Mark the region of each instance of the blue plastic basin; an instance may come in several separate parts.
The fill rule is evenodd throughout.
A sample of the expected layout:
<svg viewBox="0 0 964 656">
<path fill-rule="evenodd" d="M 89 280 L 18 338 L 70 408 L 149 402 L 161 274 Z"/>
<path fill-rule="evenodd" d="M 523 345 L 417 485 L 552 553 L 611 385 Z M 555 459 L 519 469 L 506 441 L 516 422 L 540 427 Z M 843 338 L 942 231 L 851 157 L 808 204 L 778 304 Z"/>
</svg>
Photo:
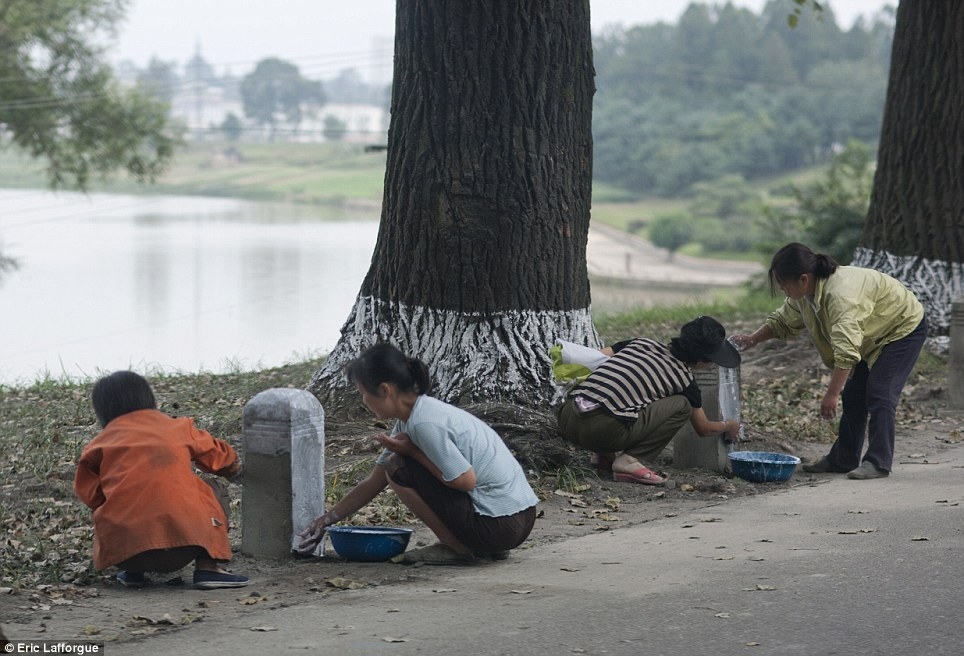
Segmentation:
<svg viewBox="0 0 964 656">
<path fill-rule="evenodd" d="M 731 468 L 734 475 L 751 482 L 769 482 L 786 481 L 792 476 L 796 467 L 801 461 L 798 457 L 782 453 L 753 451 L 736 451 L 728 454 Z"/>
<path fill-rule="evenodd" d="M 385 561 L 404 552 L 407 547 L 413 532 L 412 529 L 403 528 L 368 526 L 332 526 L 327 529 L 327 534 L 336 553 L 347 560 L 355 561 L 376 562 Z"/>
</svg>

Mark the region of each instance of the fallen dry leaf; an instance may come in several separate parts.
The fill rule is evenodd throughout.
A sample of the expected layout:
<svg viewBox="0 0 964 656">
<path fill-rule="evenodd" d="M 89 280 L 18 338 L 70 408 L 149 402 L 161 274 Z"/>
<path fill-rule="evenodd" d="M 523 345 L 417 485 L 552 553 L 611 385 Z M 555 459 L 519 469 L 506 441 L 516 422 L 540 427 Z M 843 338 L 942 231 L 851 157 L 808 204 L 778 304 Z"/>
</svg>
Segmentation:
<svg viewBox="0 0 964 656">
<path fill-rule="evenodd" d="M 432 590 L 433 592 L 438 593 L 445 593 L 456 592 L 457 590 L 458 589 L 448 588 L 437 588 Z"/>
<path fill-rule="evenodd" d="M 249 627 L 251 631 L 262 632 L 269 632 L 279 630 L 275 627 L 271 626 L 257 626 L 253 627 Z"/>
<path fill-rule="evenodd" d="M 512 590 L 509 592 L 516 594 L 529 594 L 533 592 L 533 590 L 529 589 L 521 589 L 517 590 Z"/>
<path fill-rule="evenodd" d="M 398 637 L 384 636 L 382 640 L 389 643 L 400 643 L 407 642 L 407 639 Z"/>
<path fill-rule="evenodd" d="M 613 522 L 617 522 L 621 521 L 621 518 L 611 514 L 607 513 L 598 512 L 595 516 L 596 519 L 603 521 Z"/>
<path fill-rule="evenodd" d="M 365 583 L 340 577 L 334 577 L 336 578 L 330 579 L 325 582 L 327 586 L 339 589 L 346 589 L 351 590 L 360 589 L 366 587 Z"/>
</svg>

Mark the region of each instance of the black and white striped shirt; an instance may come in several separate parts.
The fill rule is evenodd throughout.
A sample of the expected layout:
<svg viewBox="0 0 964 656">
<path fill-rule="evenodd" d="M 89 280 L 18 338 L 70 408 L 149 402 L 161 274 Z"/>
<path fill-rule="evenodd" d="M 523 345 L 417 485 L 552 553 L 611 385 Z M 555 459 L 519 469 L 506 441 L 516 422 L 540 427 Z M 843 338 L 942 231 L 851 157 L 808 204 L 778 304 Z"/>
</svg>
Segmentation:
<svg viewBox="0 0 964 656">
<path fill-rule="evenodd" d="M 615 417 L 628 421 L 636 421 L 640 410 L 656 400 L 675 395 L 685 395 L 693 408 L 702 406 L 701 393 L 688 366 L 673 355 L 668 346 L 647 338 L 638 338 L 625 342 L 620 342 L 613 346 L 615 354 L 597 367 L 589 377 L 570 392 L 570 397 L 582 397 L 598 404 Z"/>
</svg>

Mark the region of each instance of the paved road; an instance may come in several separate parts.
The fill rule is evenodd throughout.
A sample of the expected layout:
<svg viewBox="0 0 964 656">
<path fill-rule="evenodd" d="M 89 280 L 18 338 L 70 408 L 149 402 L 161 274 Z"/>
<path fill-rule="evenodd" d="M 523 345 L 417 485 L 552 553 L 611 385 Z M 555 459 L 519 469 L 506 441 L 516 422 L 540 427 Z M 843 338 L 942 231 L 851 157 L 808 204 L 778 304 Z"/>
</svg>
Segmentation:
<svg viewBox="0 0 964 656">
<path fill-rule="evenodd" d="M 693 284 L 719 286 L 736 285 L 746 280 L 750 275 L 764 271 L 760 264 L 695 258 L 676 253 L 670 260 L 666 250 L 655 247 L 648 241 L 602 224 L 593 224 L 589 233 L 587 248 L 587 266 L 590 274 L 604 278 L 660 283 Z"/>
<path fill-rule="evenodd" d="M 890 479 L 857 482 L 835 475 L 787 491 L 736 500 L 698 512 L 519 552 L 505 563 L 469 569 L 439 568 L 431 581 L 346 592 L 307 605 L 276 609 L 246 617 L 246 626 L 227 626 L 207 622 L 137 644 L 110 645 L 109 654 L 251 654 L 318 653 L 346 656 L 374 654 L 412 655 L 531 656 L 570 654 L 719 656 L 738 655 L 959 655 L 964 652 L 964 504 L 964 446 L 941 453 L 940 464 L 898 466 Z M 271 627 L 276 631 L 254 632 L 252 626 Z"/>
</svg>

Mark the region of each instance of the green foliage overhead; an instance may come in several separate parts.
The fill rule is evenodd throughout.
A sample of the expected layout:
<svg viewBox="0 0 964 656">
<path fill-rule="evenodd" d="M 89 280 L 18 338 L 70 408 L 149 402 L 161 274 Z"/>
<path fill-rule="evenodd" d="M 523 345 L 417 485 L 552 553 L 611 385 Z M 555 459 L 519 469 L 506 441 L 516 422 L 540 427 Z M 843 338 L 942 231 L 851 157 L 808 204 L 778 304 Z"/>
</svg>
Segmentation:
<svg viewBox="0 0 964 656">
<path fill-rule="evenodd" d="M 693 184 L 734 174 L 753 180 L 827 163 L 838 147 L 854 137 L 871 145 L 879 138 L 893 29 L 893 15 L 885 12 L 844 32 L 839 28 L 829 5 L 808 0 L 797 4 L 779 0 L 769 2 L 759 14 L 729 3 L 692 3 L 674 26 L 664 23 L 613 30 L 593 37 L 597 87 L 594 112 L 594 177 L 601 182 L 638 193 L 674 197 L 691 195 Z M 797 28 L 788 26 L 788 14 L 795 17 Z"/>
<path fill-rule="evenodd" d="M 0 130 L 0 147 L 14 147 L 45 163 L 50 186 L 86 189 L 92 178 L 103 177 L 121 169 L 140 182 L 151 182 L 165 169 L 179 140 L 168 125 L 166 105 L 142 90 L 120 88 L 104 60 L 101 44 L 111 36 L 127 5 L 127 0 L 7 0 L 0 5 Z"/>
</svg>

